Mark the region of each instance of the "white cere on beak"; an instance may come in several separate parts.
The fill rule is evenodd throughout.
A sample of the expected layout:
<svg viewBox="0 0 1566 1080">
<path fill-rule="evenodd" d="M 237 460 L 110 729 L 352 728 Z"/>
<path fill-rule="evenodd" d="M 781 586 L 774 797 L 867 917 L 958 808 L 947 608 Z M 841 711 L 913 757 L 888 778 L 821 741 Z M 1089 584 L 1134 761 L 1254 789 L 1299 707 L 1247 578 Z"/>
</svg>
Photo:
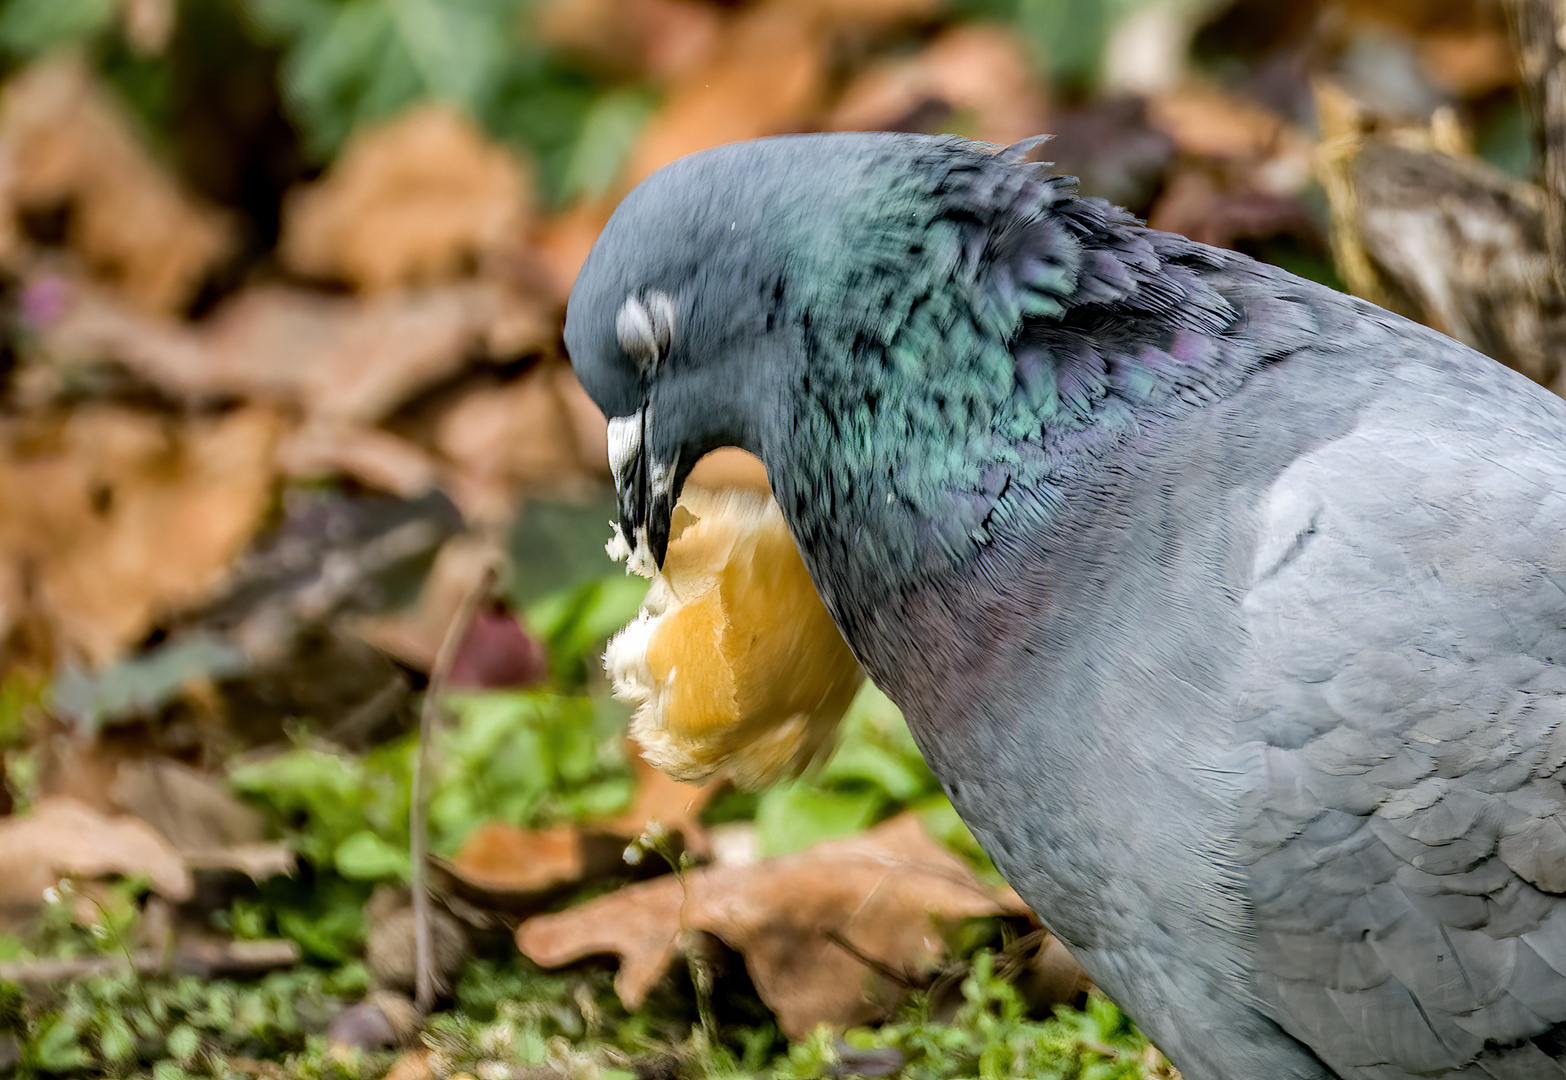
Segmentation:
<svg viewBox="0 0 1566 1080">
<path fill-rule="evenodd" d="M 609 463 L 613 474 L 617 478 L 621 476 L 629 462 L 640 452 L 642 443 L 643 412 L 639 410 L 630 416 L 613 418 L 608 421 L 608 433 L 607 438 Z"/>
<path fill-rule="evenodd" d="M 674 306 L 672 298 L 660 291 L 651 290 L 641 295 L 634 294 L 626 298 L 616 317 L 616 333 L 621 349 L 636 361 L 644 372 L 653 372 L 669 353 L 674 327 Z"/>
</svg>

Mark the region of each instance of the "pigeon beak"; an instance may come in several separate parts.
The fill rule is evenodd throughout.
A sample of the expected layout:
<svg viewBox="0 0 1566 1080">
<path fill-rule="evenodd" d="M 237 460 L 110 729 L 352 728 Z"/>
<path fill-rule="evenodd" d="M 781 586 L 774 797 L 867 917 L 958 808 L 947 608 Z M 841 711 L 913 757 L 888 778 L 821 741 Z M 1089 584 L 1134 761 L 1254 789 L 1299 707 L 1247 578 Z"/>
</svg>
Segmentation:
<svg viewBox="0 0 1566 1080">
<path fill-rule="evenodd" d="M 651 461 L 646 451 L 647 411 L 645 406 L 629 416 L 612 418 L 608 425 L 608 452 L 617 492 L 620 534 L 629 549 L 629 567 L 649 573 L 662 568 L 667 553 L 674 502 L 675 462 Z"/>
</svg>

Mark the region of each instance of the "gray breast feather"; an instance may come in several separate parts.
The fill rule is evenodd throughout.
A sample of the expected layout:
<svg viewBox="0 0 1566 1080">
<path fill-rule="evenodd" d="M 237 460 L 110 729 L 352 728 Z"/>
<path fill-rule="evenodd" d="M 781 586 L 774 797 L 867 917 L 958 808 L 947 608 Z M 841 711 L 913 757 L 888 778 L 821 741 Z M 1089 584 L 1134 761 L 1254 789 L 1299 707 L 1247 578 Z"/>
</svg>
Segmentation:
<svg viewBox="0 0 1566 1080">
<path fill-rule="evenodd" d="M 1510 394 L 1495 402 L 1479 394 L 1460 408 L 1420 387 L 1429 371 L 1400 383 L 1396 401 L 1369 410 L 1356 430 L 1294 462 L 1273 484 L 1260 513 L 1252 582 L 1241 608 L 1253 650 L 1240 692 L 1239 737 L 1254 766 L 1242 808 L 1241 831 L 1255 910 L 1256 991 L 1275 1020 L 1346 1077 L 1401 1080 L 1412 1075 L 1566 1077 L 1566 1070 L 1527 1040 L 1566 1019 L 1566 593 L 1566 463 L 1558 405 Z"/>
</svg>

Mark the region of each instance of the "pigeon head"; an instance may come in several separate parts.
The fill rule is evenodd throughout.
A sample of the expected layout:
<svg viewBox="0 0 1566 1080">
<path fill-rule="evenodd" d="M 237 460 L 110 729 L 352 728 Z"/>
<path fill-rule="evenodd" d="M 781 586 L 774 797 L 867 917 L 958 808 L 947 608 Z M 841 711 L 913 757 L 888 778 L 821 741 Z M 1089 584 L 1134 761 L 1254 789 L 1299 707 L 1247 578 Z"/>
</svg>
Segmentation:
<svg viewBox="0 0 1566 1080">
<path fill-rule="evenodd" d="M 617 208 L 583 266 L 568 303 L 565 341 L 580 381 L 608 418 L 610 460 L 619 497 L 621 531 L 636 560 L 664 561 L 674 500 L 695 462 L 709 450 L 730 444 L 758 453 L 776 413 L 776 376 L 799 361 L 799 327 L 783 317 L 791 238 L 804 222 L 814 168 L 825 156 L 811 139 L 778 140 L 716 149 L 677 161 L 644 180 Z"/>
<path fill-rule="evenodd" d="M 629 194 L 613 214 L 581 270 L 569 301 L 564 339 L 580 382 L 609 419 L 609 448 L 621 514 L 620 530 L 636 561 L 661 564 L 668 545 L 670 516 L 682 483 L 700 456 L 720 446 L 741 446 L 775 466 L 780 445 L 798 434 L 797 393 L 812 348 L 829 328 L 839 362 L 854 363 L 852 340 L 884 341 L 911 305 L 886 289 L 929 292 L 924 280 L 964 258 L 961 243 L 931 244 L 929 223 L 943 215 L 937 191 L 955 168 L 976 174 L 997 167 L 993 148 L 948 137 L 856 133 L 778 137 L 720 147 L 681 159 L 653 174 Z"/>
</svg>

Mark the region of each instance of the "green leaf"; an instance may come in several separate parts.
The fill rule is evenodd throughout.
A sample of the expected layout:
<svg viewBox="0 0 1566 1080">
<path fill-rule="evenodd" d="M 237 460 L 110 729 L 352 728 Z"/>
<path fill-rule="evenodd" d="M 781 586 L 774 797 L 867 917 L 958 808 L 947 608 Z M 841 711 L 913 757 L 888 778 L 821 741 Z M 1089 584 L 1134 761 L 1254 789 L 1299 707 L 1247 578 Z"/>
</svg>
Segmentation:
<svg viewBox="0 0 1566 1080">
<path fill-rule="evenodd" d="M 0 48 L 17 55 L 30 57 L 76 43 L 87 37 L 98 34 L 111 26 L 120 6 L 118 0 L 5 0 L 0 6 Z"/>
<path fill-rule="evenodd" d="M 193 1027 L 187 1024 L 182 1024 L 170 1030 L 166 1043 L 166 1048 L 169 1055 L 182 1063 L 187 1063 L 193 1059 L 201 1047 L 200 1033 Z"/>
<path fill-rule="evenodd" d="M 126 1020 L 120 1015 L 111 1013 L 100 1018 L 97 1036 L 99 1054 L 108 1061 L 116 1063 L 129 1061 L 135 1056 L 135 1047 L 134 1034 Z"/>
<path fill-rule="evenodd" d="M 606 576 L 614 567 L 604 550 L 617 509 L 612 491 L 607 491 L 583 505 L 547 500 L 528 500 L 518 514 L 507 537 L 507 555 L 513 568 L 508 595 L 514 607 L 523 609 L 548 596 L 568 594 L 585 582 Z"/>
<path fill-rule="evenodd" d="M 441 100 L 480 115 L 501 87 L 508 67 L 527 51 L 518 34 L 525 0 L 249 0 L 247 7 L 257 27 L 286 45 L 282 80 L 289 105 L 301 123 L 309 151 L 323 162 L 332 155 L 359 125 L 385 119 L 419 100 Z"/>
<path fill-rule="evenodd" d="M 39 1021 L 37 1031 L 28 1048 L 28 1059 L 41 1072 L 64 1073 L 87 1067 L 91 1059 L 82 1044 L 78 1027 L 56 1013 Z"/>
<path fill-rule="evenodd" d="M 649 91 L 639 88 L 608 93 L 592 104 L 583 121 L 580 134 L 572 151 L 562 179 L 563 194 L 568 198 L 584 194 L 595 198 L 605 194 L 618 175 L 638 136 L 656 107 L 658 98 Z"/>
<path fill-rule="evenodd" d="M 1015 18 L 1017 29 L 1054 80 L 1065 83 L 1090 84 L 1098 77 L 1109 36 L 1120 20 L 1146 4 L 1149 0 L 1016 0 Z"/>
<path fill-rule="evenodd" d="M 526 613 L 526 623 L 544 638 L 552 657 L 568 668 L 588 662 L 596 666 L 603 644 L 637 614 L 650 583 L 644 579 L 619 573 L 584 583 L 571 589 L 545 597 L 531 606 Z M 568 669 L 561 674 L 569 677 L 574 673 Z"/>
<path fill-rule="evenodd" d="M 821 790 L 796 782 L 775 787 L 761 796 L 756 822 L 760 849 L 763 856 L 773 856 L 803 849 L 823 840 L 849 835 L 862 830 L 875 821 L 887 805 L 886 797 L 881 792 L 871 789 L 848 791 Z"/>
<path fill-rule="evenodd" d="M 79 726 L 85 732 L 95 732 L 110 721 L 133 715 L 150 715 L 175 699 L 191 681 L 217 679 L 243 672 L 250 664 L 242 651 L 231 644 L 205 634 L 194 634 L 180 641 L 155 648 L 145 653 L 91 673 L 69 665 L 53 685 L 52 702 L 55 711 Z"/>
<path fill-rule="evenodd" d="M 334 863 L 339 873 L 351 880 L 374 881 L 393 879 L 407 880 L 410 876 L 409 852 L 407 848 L 392 845 L 376 833 L 364 830 L 350 836 L 337 846 L 334 856 Z"/>
</svg>

